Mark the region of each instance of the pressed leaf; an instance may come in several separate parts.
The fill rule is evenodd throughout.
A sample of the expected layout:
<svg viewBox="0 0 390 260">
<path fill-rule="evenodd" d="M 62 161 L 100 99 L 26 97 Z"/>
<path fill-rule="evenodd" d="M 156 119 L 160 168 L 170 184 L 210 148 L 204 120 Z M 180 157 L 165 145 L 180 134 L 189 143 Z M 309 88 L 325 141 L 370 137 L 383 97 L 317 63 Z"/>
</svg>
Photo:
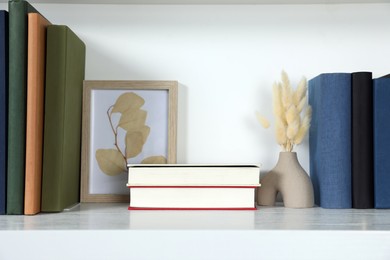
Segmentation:
<svg viewBox="0 0 390 260">
<path fill-rule="evenodd" d="M 150 156 L 152 157 L 148 157 L 141 161 L 141 164 L 165 164 L 167 163 L 167 159 L 163 156 Z"/>
<path fill-rule="evenodd" d="M 111 109 L 111 114 L 117 112 L 122 113 L 130 109 L 136 109 L 141 107 L 145 102 L 143 98 L 136 94 L 132 92 L 128 92 L 119 96 L 114 105 L 112 111 Z"/>
<path fill-rule="evenodd" d="M 120 127 L 127 131 L 134 131 L 144 126 L 146 121 L 147 113 L 145 110 L 137 109 L 129 109 L 122 113 L 118 125 Z"/>
<path fill-rule="evenodd" d="M 126 137 L 126 156 L 127 158 L 131 158 L 135 157 L 142 152 L 143 146 L 145 143 L 150 132 L 150 128 L 148 126 L 144 126 L 136 131 L 131 131 L 127 132 Z"/>
<path fill-rule="evenodd" d="M 126 172 L 126 164 L 122 155 L 118 150 L 114 149 L 97 149 L 96 152 L 95 156 L 98 163 L 100 169 L 106 174 L 110 176 L 115 176 L 120 174 L 124 172 Z"/>
</svg>

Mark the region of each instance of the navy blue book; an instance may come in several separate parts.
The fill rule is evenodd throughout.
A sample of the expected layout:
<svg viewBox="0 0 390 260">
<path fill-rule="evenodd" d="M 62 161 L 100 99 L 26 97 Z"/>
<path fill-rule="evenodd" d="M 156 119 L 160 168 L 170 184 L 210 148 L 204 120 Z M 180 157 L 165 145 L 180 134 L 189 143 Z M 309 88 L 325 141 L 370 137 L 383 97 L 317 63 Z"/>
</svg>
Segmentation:
<svg viewBox="0 0 390 260">
<path fill-rule="evenodd" d="M 310 176 L 313 184 L 315 199 L 315 204 L 324 208 L 352 208 L 351 180 L 351 101 L 351 73 L 324 73 L 308 81 L 309 104 L 313 107 L 311 126 L 309 132 L 310 168 Z"/>
<path fill-rule="evenodd" d="M 375 79 L 373 83 L 374 87 L 374 188 L 375 208 L 383 209 L 384 208 L 390 208 L 390 161 L 388 157 L 388 153 L 390 142 L 390 75 L 389 75 Z"/>
<path fill-rule="evenodd" d="M 0 13 L 0 215 L 6 214 L 6 180 L 7 170 L 6 166 L 7 158 L 7 133 L 8 101 L 8 58 L 8 15 L 7 11 L 1 10 Z"/>
</svg>

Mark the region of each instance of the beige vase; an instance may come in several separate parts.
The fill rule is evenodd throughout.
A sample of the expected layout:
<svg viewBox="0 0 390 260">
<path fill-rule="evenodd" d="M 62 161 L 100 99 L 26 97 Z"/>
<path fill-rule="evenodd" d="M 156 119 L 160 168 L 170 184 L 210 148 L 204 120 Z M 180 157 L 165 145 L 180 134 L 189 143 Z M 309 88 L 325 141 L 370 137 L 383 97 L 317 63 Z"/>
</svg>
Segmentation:
<svg viewBox="0 0 390 260">
<path fill-rule="evenodd" d="M 275 167 L 260 180 L 261 186 L 259 189 L 257 203 L 262 206 L 274 206 L 278 192 L 281 193 L 285 207 L 292 208 L 306 208 L 313 207 L 314 203 L 313 187 L 310 179 L 308 175 L 299 163 L 296 152 L 280 152 L 278 161 Z"/>
</svg>

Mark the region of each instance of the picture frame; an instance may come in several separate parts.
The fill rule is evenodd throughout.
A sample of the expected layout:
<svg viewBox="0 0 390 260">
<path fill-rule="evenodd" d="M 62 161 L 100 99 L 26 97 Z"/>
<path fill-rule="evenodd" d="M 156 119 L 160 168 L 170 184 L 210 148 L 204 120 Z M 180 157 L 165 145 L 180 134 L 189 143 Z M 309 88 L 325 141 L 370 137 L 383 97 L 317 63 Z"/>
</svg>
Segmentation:
<svg viewBox="0 0 390 260">
<path fill-rule="evenodd" d="M 126 186 L 128 178 L 127 163 L 176 163 L 177 121 L 177 111 L 178 85 L 177 81 L 119 81 L 85 80 L 83 84 L 82 152 L 80 202 L 129 202 L 129 192 Z"/>
</svg>

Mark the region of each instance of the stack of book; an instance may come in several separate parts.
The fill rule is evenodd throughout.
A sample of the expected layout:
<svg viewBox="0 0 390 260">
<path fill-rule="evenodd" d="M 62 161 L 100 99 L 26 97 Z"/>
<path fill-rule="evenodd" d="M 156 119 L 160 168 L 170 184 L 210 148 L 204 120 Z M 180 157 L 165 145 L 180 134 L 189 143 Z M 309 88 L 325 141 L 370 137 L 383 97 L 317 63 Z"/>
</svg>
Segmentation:
<svg viewBox="0 0 390 260">
<path fill-rule="evenodd" d="M 372 72 L 364 72 L 348 73 L 323 73 L 309 81 L 309 102 L 313 110 L 311 126 L 309 135 L 310 147 L 310 174 L 313 184 L 316 204 L 325 208 L 390 208 L 390 161 L 387 157 L 387 150 L 390 144 L 390 122 L 389 118 L 390 112 L 390 76 L 373 79 Z"/>
<path fill-rule="evenodd" d="M 85 67 L 85 43 L 66 25 L 54 25 L 29 3 L 23 0 L 10 0 L 8 4 L 9 10 L 0 11 L 0 92 L 1 96 L 0 133 L 0 214 L 35 214 L 41 211 L 56 212 L 78 202 L 79 198 L 82 98 L 82 90 Z"/>
<path fill-rule="evenodd" d="M 259 165 L 183 165 L 179 164 L 175 165 L 151 165 L 136 164 L 132 165 L 128 165 L 128 183 L 127 185 L 130 189 L 130 203 L 129 210 L 135 210 L 139 209 L 146 210 L 167 209 L 196 210 L 203 210 L 207 209 L 218 210 L 255 210 L 255 189 L 259 187 L 260 169 Z"/>
</svg>

